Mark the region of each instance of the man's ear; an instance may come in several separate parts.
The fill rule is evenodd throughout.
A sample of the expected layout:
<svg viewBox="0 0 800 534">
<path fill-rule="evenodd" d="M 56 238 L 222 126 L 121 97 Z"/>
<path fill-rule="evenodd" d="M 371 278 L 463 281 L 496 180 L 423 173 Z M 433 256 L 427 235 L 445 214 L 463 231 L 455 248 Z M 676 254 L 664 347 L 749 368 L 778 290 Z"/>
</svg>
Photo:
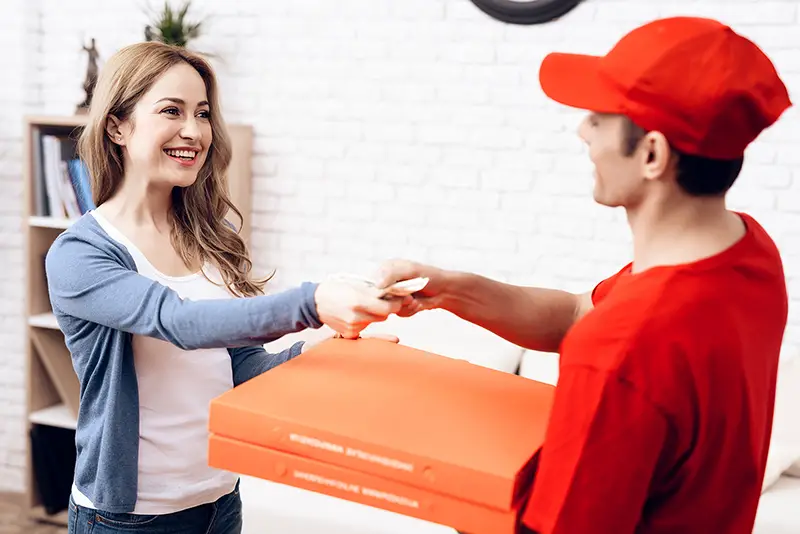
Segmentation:
<svg viewBox="0 0 800 534">
<path fill-rule="evenodd" d="M 117 117 L 113 115 L 109 115 L 106 122 L 106 132 L 112 142 L 121 146 L 125 145 L 125 138 L 122 131 L 122 123 Z"/>
<path fill-rule="evenodd" d="M 656 180 L 661 178 L 667 171 L 671 163 L 671 151 L 669 143 L 663 134 L 657 131 L 649 131 L 643 138 L 639 146 L 639 150 L 643 152 L 642 156 L 643 166 L 642 176 L 648 180 Z"/>
</svg>

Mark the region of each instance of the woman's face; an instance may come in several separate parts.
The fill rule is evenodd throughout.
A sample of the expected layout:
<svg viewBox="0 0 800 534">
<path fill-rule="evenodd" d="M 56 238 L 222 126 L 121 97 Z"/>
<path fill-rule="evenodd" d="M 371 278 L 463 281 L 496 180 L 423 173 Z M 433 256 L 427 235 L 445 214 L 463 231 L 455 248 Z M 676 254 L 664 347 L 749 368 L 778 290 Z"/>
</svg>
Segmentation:
<svg viewBox="0 0 800 534">
<path fill-rule="evenodd" d="M 165 72 L 140 99 L 129 119 L 118 124 L 118 133 L 112 133 L 112 139 L 123 147 L 126 179 L 145 179 L 149 185 L 164 185 L 172 187 L 186 187 L 193 184 L 206 159 L 212 140 L 209 105 L 204 81 L 198 72 L 188 64 L 182 62 Z"/>
</svg>

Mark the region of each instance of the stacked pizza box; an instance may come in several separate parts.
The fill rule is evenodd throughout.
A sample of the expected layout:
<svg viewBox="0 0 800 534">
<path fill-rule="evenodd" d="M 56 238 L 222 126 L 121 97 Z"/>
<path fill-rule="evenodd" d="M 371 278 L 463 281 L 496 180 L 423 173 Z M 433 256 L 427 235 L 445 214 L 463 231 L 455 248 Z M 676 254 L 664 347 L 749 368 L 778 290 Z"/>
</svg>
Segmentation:
<svg viewBox="0 0 800 534">
<path fill-rule="evenodd" d="M 210 466 L 309 490 L 438 523 L 472 534 L 514 534 L 522 504 L 532 484 L 554 393 L 554 386 L 378 339 L 332 339 L 316 346 L 292 360 L 237 387 L 215 399 L 210 406 L 209 462 Z"/>
</svg>

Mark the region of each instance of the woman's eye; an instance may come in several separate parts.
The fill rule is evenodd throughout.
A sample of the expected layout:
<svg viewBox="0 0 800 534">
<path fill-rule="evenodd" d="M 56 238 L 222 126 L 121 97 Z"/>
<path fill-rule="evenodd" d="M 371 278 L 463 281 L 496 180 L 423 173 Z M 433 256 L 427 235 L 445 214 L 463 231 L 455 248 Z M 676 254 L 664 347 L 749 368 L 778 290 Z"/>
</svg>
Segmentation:
<svg viewBox="0 0 800 534">
<path fill-rule="evenodd" d="M 200 117 L 206 119 L 210 118 L 210 112 L 208 111 L 202 111 L 197 115 Z"/>
<path fill-rule="evenodd" d="M 179 110 L 177 108 L 171 107 L 172 108 L 167 108 L 162 111 L 162 113 L 166 113 L 170 114 L 177 115 L 179 114 Z"/>
</svg>

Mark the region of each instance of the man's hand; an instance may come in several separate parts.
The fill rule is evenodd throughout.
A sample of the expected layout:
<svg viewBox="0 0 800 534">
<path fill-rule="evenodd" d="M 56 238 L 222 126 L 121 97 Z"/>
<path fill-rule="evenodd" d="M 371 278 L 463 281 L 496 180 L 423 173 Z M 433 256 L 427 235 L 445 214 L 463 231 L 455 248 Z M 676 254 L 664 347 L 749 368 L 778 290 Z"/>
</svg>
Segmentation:
<svg viewBox="0 0 800 534">
<path fill-rule="evenodd" d="M 397 315 L 404 317 L 409 317 L 423 310 L 432 309 L 440 307 L 445 294 L 448 276 L 448 272 L 435 267 L 406 260 L 396 259 L 388 261 L 381 265 L 375 278 L 376 287 L 381 289 L 401 281 L 417 278 L 427 278 L 428 282 L 422 290 L 402 299 L 402 305 Z"/>
<path fill-rule="evenodd" d="M 329 280 L 320 283 L 315 293 L 315 301 L 320 321 L 345 338 L 352 339 L 358 338 L 362 330 L 372 323 L 385 321 L 389 315 L 400 311 L 402 304 L 401 299 L 383 299 L 381 290 L 366 284 L 362 284 L 340 280 Z"/>
</svg>

